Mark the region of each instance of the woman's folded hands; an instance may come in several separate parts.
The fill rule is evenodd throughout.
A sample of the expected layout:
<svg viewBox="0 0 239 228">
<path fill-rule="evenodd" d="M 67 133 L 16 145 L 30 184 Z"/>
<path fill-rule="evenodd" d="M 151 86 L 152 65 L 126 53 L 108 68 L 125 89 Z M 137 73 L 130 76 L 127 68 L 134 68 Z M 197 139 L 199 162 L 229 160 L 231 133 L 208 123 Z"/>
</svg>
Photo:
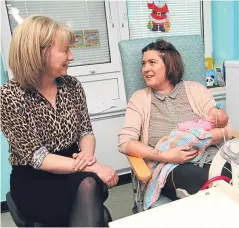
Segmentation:
<svg viewBox="0 0 239 228">
<path fill-rule="evenodd" d="M 115 170 L 102 164 L 98 163 L 94 155 L 81 151 L 80 153 L 74 153 L 73 156 L 74 160 L 75 158 L 75 162 L 73 166 L 73 167 L 75 171 L 87 171 L 96 173 L 99 178 L 109 187 L 114 187 L 118 182 L 118 176 Z"/>
<path fill-rule="evenodd" d="M 95 156 L 83 151 L 79 152 L 81 153 L 75 153 L 71 156 L 75 159 L 75 165 L 74 163 L 73 167 L 75 171 L 79 171 L 83 170 L 86 166 L 90 166 L 96 163 L 96 161 L 97 161 Z"/>
</svg>

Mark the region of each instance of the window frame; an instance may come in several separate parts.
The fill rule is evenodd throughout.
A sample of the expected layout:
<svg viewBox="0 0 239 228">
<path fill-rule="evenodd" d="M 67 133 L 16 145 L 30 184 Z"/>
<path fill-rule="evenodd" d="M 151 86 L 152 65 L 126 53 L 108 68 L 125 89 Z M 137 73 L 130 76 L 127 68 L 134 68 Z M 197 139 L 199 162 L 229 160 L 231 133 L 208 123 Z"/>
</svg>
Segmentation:
<svg viewBox="0 0 239 228">
<path fill-rule="evenodd" d="M 212 34 L 212 28 L 211 11 L 211 0 L 203 0 L 202 2 L 201 0 L 202 8 L 202 12 L 201 10 L 202 15 L 201 19 L 202 19 L 203 28 L 203 32 L 202 32 L 204 40 L 205 50 L 205 57 L 211 57 L 213 56 L 212 49 L 213 51 Z"/>
<path fill-rule="evenodd" d="M 201 7 L 201 25 L 202 29 L 201 34 L 203 35 L 205 48 L 205 57 L 212 57 L 212 35 L 211 16 L 211 0 L 202 0 L 204 1 L 200 1 Z M 130 39 L 127 12 L 127 0 L 122 0 L 118 2 L 118 6 L 119 16 L 121 22 L 120 31 L 121 39 Z"/>
<path fill-rule="evenodd" d="M 119 30 L 118 26 L 119 24 L 118 19 L 117 2 L 115 1 L 105 0 L 105 11 L 107 27 L 109 47 L 110 56 L 111 62 L 107 63 L 95 64 L 76 66 L 72 66 L 68 68 L 68 74 L 72 76 L 81 76 L 101 74 L 105 73 L 120 72 L 121 68 L 119 50 L 118 52 Z M 11 41 L 12 37 L 12 33 L 10 27 L 10 22 L 8 18 L 7 8 L 6 1 L 1 1 L 2 27 L 1 43 L 2 47 L 2 56 L 6 65 L 6 69 L 8 72 L 9 79 L 13 78 L 13 75 L 8 63 L 10 46 Z"/>
</svg>

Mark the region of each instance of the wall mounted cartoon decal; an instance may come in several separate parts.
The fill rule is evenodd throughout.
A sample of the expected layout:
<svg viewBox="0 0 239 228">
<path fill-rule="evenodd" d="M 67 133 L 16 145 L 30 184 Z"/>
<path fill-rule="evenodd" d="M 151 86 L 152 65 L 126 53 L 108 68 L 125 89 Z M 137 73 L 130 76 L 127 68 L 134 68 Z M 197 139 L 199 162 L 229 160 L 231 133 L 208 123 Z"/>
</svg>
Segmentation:
<svg viewBox="0 0 239 228">
<path fill-rule="evenodd" d="M 166 3 L 162 1 L 148 1 L 147 5 L 149 10 L 150 8 L 152 11 L 150 15 L 150 21 L 148 22 L 148 26 L 147 26 L 149 30 L 154 31 L 166 32 L 170 32 L 170 22 L 169 11 L 168 7 Z"/>
</svg>

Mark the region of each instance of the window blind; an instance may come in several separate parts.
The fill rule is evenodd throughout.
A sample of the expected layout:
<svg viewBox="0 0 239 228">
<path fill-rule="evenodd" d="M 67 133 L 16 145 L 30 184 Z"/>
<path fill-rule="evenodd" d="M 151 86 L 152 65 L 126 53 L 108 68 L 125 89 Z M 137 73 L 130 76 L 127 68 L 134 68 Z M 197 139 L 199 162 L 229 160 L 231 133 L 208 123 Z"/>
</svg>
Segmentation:
<svg viewBox="0 0 239 228">
<path fill-rule="evenodd" d="M 19 10 L 19 14 L 23 19 L 29 16 L 38 14 L 39 15 L 44 15 L 52 18 L 62 23 L 69 25 L 72 30 L 98 30 L 99 33 L 100 45 L 99 47 L 95 47 L 87 48 L 83 47 L 79 48 L 72 48 L 72 52 L 74 57 L 74 61 L 72 62 L 71 66 L 76 66 L 93 64 L 106 63 L 111 62 L 110 57 L 110 53 L 108 39 L 108 35 L 106 19 L 106 15 L 104 1 L 81 0 L 67 1 L 40 1 L 26 0 L 24 1 L 6 1 L 6 4 L 15 7 Z M 16 21 L 10 13 L 9 18 L 11 30 L 13 30 L 17 25 Z"/>
<path fill-rule="evenodd" d="M 171 25 L 170 32 L 151 31 L 146 27 L 151 18 L 152 9 L 148 9 L 147 5 L 148 1 L 152 3 L 153 1 L 143 0 L 127 0 L 127 6 L 129 26 L 130 38 L 151 37 L 163 36 L 172 35 L 180 35 L 201 34 L 201 19 L 200 0 L 169 0 L 163 1 L 155 0 L 154 3 L 157 4 L 161 7 L 166 3 L 168 7 L 170 17 L 170 21 Z"/>
</svg>

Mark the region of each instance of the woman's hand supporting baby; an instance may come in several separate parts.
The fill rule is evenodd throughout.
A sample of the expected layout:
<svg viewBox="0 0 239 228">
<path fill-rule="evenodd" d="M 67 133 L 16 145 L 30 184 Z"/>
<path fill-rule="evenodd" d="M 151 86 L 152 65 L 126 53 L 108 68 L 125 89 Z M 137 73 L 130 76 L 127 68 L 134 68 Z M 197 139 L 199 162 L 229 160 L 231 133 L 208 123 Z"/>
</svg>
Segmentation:
<svg viewBox="0 0 239 228">
<path fill-rule="evenodd" d="M 199 151 L 200 150 L 192 150 L 192 147 L 189 145 L 184 146 L 176 147 L 176 142 L 182 139 L 187 133 L 188 132 L 182 132 L 182 134 L 176 136 L 172 142 L 170 144 L 170 149 L 166 152 L 160 152 L 160 149 L 159 152 L 160 156 L 162 161 L 169 163 L 175 163 L 179 164 L 188 162 L 198 155 Z M 165 136 L 161 138 L 156 146 L 158 148 L 159 145 L 163 143 L 169 139 L 169 136 Z"/>
<path fill-rule="evenodd" d="M 211 135 L 212 133 L 212 140 L 211 144 L 213 145 L 214 144 L 221 143 L 223 140 L 225 136 L 226 141 L 227 140 L 229 139 L 228 132 L 226 128 L 215 128 L 211 130 L 210 131 Z"/>
<path fill-rule="evenodd" d="M 155 148 L 153 148 L 140 142 L 135 140 L 132 140 L 128 142 L 127 147 L 127 155 L 156 161 L 170 163 L 184 163 L 189 161 L 198 155 L 198 150 L 190 150 L 193 149 L 189 146 L 182 146 L 168 150 L 167 152 L 162 152 L 159 150 Z"/>
<path fill-rule="evenodd" d="M 179 164 L 188 162 L 198 155 L 198 150 L 196 150 L 188 151 L 192 148 L 189 146 L 180 146 L 182 147 L 172 148 L 166 152 L 161 152 L 161 160 L 168 163 L 175 163 Z"/>
</svg>

